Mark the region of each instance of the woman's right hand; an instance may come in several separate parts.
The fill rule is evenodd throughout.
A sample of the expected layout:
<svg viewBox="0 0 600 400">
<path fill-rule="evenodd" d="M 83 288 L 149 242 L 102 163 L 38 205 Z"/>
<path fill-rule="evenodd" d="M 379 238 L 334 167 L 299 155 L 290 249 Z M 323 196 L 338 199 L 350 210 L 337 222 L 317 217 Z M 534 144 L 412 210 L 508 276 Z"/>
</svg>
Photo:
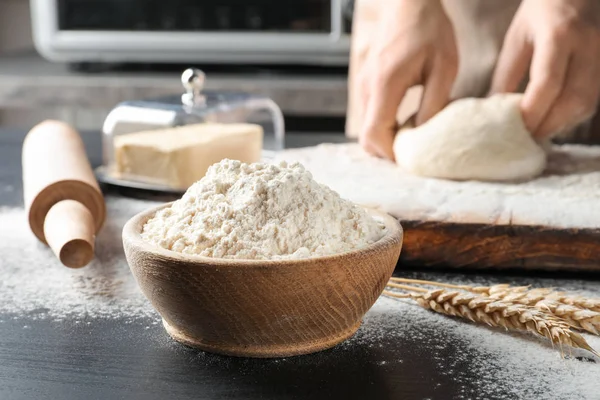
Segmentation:
<svg viewBox="0 0 600 400">
<path fill-rule="evenodd" d="M 359 135 L 359 142 L 366 151 L 376 156 L 393 160 L 393 142 L 396 131 L 396 114 L 407 90 L 413 86 L 420 84 L 424 85 L 423 97 L 416 118 L 417 125 L 426 121 L 443 108 L 449 102 L 450 94 L 458 68 L 458 57 L 453 28 L 444 10 L 440 0 L 397 0 L 385 3 L 391 8 L 382 11 L 383 15 L 373 44 L 359 77 L 365 96 L 362 105 L 365 109 L 364 118 Z"/>
<path fill-rule="evenodd" d="M 596 0 L 523 0 L 507 33 L 493 79 L 492 92 L 514 92 L 529 71 L 529 80 L 521 105 L 524 121 L 529 130 L 539 137 L 546 137 L 573 127 L 587 119 L 596 112 L 600 96 L 600 2 Z"/>
</svg>

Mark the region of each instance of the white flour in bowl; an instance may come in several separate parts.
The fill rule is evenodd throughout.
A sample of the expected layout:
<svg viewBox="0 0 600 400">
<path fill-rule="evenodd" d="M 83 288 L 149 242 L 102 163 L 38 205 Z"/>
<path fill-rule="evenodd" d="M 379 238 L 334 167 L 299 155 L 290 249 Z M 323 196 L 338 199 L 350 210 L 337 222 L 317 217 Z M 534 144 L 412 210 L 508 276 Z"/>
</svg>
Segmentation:
<svg viewBox="0 0 600 400">
<path fill-rule="evenodd" d="M 383 225 L 372 218 L 364 209 L 341 197 L 327 186 L 317 183 L 309 172 L 299 163 L 288 164 L 284 161 L 276 165 L 261 163 L 248 164 L 226 159 L 210 167 L 205 177 L 190 187 L 183 197 L 171 206 L 159 212 L 144 225 L 142 236 L 145 240 L 172 251 L 218 258 L 241 259 L 293 259 L 334 254 L 362 248 L 380 239 L 385 231 Z"/>
</svg>

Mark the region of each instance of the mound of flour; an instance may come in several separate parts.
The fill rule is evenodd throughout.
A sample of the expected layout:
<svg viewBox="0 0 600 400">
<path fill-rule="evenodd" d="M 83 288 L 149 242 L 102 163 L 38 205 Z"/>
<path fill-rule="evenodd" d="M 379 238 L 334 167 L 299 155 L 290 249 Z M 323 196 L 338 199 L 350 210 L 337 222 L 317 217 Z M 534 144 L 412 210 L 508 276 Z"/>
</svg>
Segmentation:
<svg viewBox="0 0 600 400">
<path fill-rule="evenodd" d="M 145 240 L 172 251 L 218 258 L 253 259 L 289 259 L 340 253 L 364 247 L 380 239 L 384 232 L 383 225 L 375 220 L 360 207 L 349 201 L 341 198 L 336 192 L 314 180 L 311 174 L 300 163 L 288 164 L 284 161 L 276 165 L 261 163 L 248 164 L 226 159 L 210 167 L 205 177 L 190 187 L 183 197 L 171 206 L 159 212 L 144 225 L 142 236 Z"/>
</svg>

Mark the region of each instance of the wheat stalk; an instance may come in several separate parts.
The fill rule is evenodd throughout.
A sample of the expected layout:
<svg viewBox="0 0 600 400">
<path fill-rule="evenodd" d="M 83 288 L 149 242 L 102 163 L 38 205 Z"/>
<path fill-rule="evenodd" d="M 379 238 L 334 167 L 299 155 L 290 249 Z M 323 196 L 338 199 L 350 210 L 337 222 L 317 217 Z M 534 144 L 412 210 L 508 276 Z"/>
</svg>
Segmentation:
<svg viewBox="0 0 600 400">
<path fill-rule="evenodd" d="M 552 291 L 546 295 L 546 298 L 561 303 L 600 313 L 600 298 L 587 298 L 582 296 L 574 295 L 569 295 L 563 292 Z"/>
<path fill-rule="evenodd" d="M 553 300 L 541 300 L 533 306 L 539 309 L 546 310 L 554 315 L 563 319 L 576 329 L 583 330 L 596 335 L 600 335 L 600 313 L 591 310 L 583 309 L 572 305 L 560 303 Z"/>
<path fill-rule="evenodd" d="M 589 351 L 595 355 L 600 356 L 587 342 L 580 334 L 571 330 L 569 324 L 564 320 L 555 316 L 544 310 L 527 306 L 494 299 L 479 294 L 445 289 L 430 290 L 395 284 L 395 287 L 410 291 L 406 293 L 398 293 L 391 291 L 384 291 L 385 295 L 400 298 L 412 298 L 421 306 L 439 313 L 470 320 L 477 323 L 484 323 L 492 327 L 502 327 L 506 329 L 525 331 L 532 333 L 537 336 L 547 338 L 552 343 L 561 347 L 567 345 L 576 348 L 581 348 Z"/>
<path fill-rule="evenodd" d="M 563 292 L 555 291 L 550 288 L 537 288 L 523 291 L 515 290 L 519 288 L 509 287 L 504 289 L 496 285 L 496 287 L 490 287 L 489 295 L 493 297 L 501 298 L 512 298 L 527 302 L 530 304 L 540 301 L 545 300 L 578 308 L 582 310 L 587 310 L 600 313 L 600 299 L 594 298 L 588 298 L 581 296 L 569 294 Z"/>
<path fill-rule="evenodd" d="M 516 303 L 535 307 L 539 309 L 547 310 L 556 316 L 564 319 L 573 327 L 580 330 L 584 330 L 595 335 L 600 335 L 600 313 L 592 310 L 575 306 L 558 301 L 547 295 L 553 293 L 551 289 L 534 289 L 523 292 L 498 291 L 488 296 L 493 299 Z"/>
<path fill-rule="evenodd" d="M 573 328 L 586 331 L 596 335 L 600 335 L 600 299 L 591 299 L 555 291 L 550 288 L 541 288 L 531 289 L 527 286 L 512 286 L 504 284 L 477 287 L 465 285 L 457 285 L 421 280 L 416 280 L 400 278 L 391 278 L 389 284 L 394 286 L 395 282 L 414 283 L 468 291 L 489 297 L 493 299 L 530 306 L 545 310 L 567 321 Z"/>
<path fill-rule="evenodd" d="M 587 298 L 583 296 L 570 294 L 564 292 L 556 291 L 551 288 L 541 288 L 529 289 L 529 286 L 511 286 L 508 284 L 500 284 L 489 286 L 485 286 L 477 287 L 465 285 L 457 285 L 437 282 L 424 280 L 409 279 L 392 277 L 389 282 L 409 283 L 420 284 L 463 290 L 484 295 L 499 295 L 502 293 L 517 293 L 528 292 L 532 295 L 544 296 L 546 299 L 592 311 L 600 312 L 600 298 Z"/>
</svg>

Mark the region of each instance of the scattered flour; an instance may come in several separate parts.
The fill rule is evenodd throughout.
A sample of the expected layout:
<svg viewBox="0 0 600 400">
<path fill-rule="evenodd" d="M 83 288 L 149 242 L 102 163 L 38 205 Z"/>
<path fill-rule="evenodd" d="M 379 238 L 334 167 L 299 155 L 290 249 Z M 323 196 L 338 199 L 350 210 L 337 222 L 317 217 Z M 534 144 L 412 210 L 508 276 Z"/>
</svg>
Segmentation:
<svg viewBox="0 0 600 400">
<path fill-rule="evenodd" d="M 566 357 L 562 358 L 559 351 L 543 341 L 538 340 L 526 334 L 510 333 L 497 329 L 490 329 L 437 314 L 406 301 L 381 297 L 365 317 L 364 324 L 355 337 L 343 344 L 342 348 L 353 346 L 369 346 L 376 352 L 385 351 L 387 360 L 392 356 L 397 361 L 387 361 L 385 367 L 394 368 L 394 363 L 411 364 L 419 363 L 414 357 L 426 355 L 432 361 L 430 375 L 450 378 L 458 389 L 458 393 L 440 393 L 432 398 L 486 399 L 597 400 L 600 393 L 600 360 L 583 351 L 565 351 Z M 593 348 L 600 349 L 600 338 L 592 335 L 583 335 Z M 421 349 L 427 347 L 429 352 L 414 353 L 410 349 Z M 403 275 L 412 277 L 410 273 Z"/>
<path fill-rule="evenodd" d="M 436 314 L 406 301 L 380 298 L 364 319 L 364 324 L 355 336 L 329 353 L 322 353 L 311 359 L 317 362 L 354 353 L 358 349 L 364 349 L 371 355 L 364 368 L 373 368 L 376 375 L 387 376 L 381 370 L 405 371 L 420 362 L 430 366 L 422 380 L 436 382 L 446 379 L 459 390 L 457 394 L 435 391 L 439 384 L 431 384 L 432 398 L 491 399 L 584 399 L 596 400 L 600 391 L 600 361 L 583 352 L 572 353 L 580 358 L 561 358 L 559 352 L 543 342 L 526 335 L 506 333 L 497 329 L 489 329 Z M 24 330 L 31 318 L 58 321 L 67 319 L 89 324 L 96 318 L 131 321 L 152 319 L 158 325 L 159 318 L 137 287 L 124 258 L 120 233 L 123 225 L 133 215 L 159 203 L 138 200 L 107 197 L 108 218 L 97 240 L 97 259 L 84 269 L 74 270 L 63 267 L 46 247 L 39 243 L 30 232 L 23 209 L 0 209 L 0 242 L 3 246 L 0 261 L 0 319 L 13 318 L 23 320 Z M 600 297 L 599 281 L 519 277 L 515 278 L 485 274 L 440 273 L 431 271 L 417 272 L 399 270 L 400 275 L 409 278 L 436 280 L 459 284 L 482 285 L 506 282 L 520 285 L 529 283 L 537 287 L 554 286 L 562 290 L 576 291 L 591 296 Z M 591 346 L 600 350 L 600 338 L 585 334 Z M 221 357 L 204 357 L 214 363 L 234 362 Z M 278 365 L 293 364 L 299 362 L 294 358 L 277 361 Z"/>
<path fill-rule="evenodd" d="M 139 290 L 130 272 L 123 253 L 121 235 L 122 226 L 131 217 L 142 210 L 160 203 L 125 199 L 118 199 L 107 197 L 108 218 L 96 241 L 96 259 L 89 265 L 82 269 L 72 270 L 61 265 L 49 248 L 40 243 L 29 230 L 26 215 L 23 209 L 0 209 L 0 243 L 2 243 L 2 255 L 0 259 L 0 313 L 22 315 L 34 318 L 51 318 L 56 320 L 91 317 L 118 318 L 156 315 L 147 301 Z"/>
<path fill-rule="evenodd" d="M 204 178 L 191 186 L 182 198 L 169 207 L 160 211 L 144 225 L 142 236 L 145 240 L 172 251 L 218 258 L 245 259 L 292 259 L 341 253 L 364 247 L 380 239 L 384 232 L 384 227 L 360 207 L 342 198 L 331 189 L 316 182 L 305 168 L 297 163 L 289 165 L 284 161 L 276 165 L 261 163 L 248 164 L 226 159 L 210 167 Z"/>
</svg>

